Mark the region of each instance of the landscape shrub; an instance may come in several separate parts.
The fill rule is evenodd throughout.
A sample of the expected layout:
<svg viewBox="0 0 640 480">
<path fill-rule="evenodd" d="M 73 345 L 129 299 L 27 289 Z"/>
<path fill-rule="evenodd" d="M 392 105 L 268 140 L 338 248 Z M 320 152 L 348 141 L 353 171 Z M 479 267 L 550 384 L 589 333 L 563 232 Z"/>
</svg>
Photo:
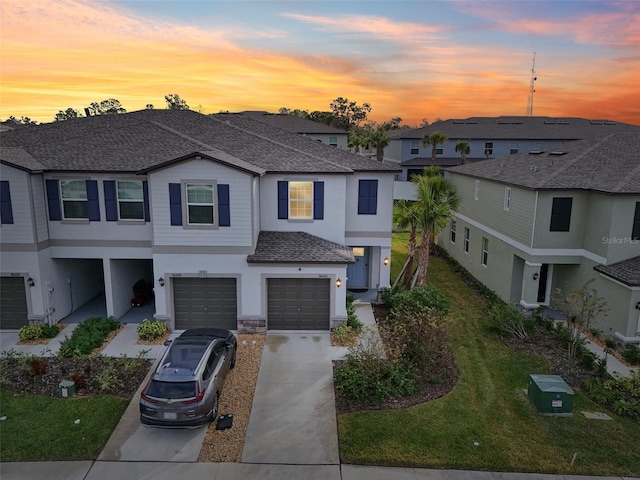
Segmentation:
<svg viewBox="0 0 640 480">
<path fill-rule="evenodd" d="M 526 318 L 522 312 L 500 300 L 497 300 L 485 306 L 485 314 L 489 330 L 502 334 L 510 335 L 522 339 L 526 338 L 529 332 L 531 332 L 535 326 L 536 322 L 536 318 Z"/>
<path fill-rule="evenodd" d="M 99 317 L 91 317 L 78 325 L 74 330 L 70 338 L 66 336 L 61 343 L 58 355 L 64 358 L 70 358 L 76 356 L 87 355 L 103 344 L 110 332 L 116 330 L 120 327 L 120 323 L 112 317 L 107 318 Z"/>
<path fill-rule="evenodd" d="M 163 321 L 154 321 L 152 322 L 145 318 L 137 327 L 137 332 L 140 339 L 149 341 L 154 340 L 161 337 L 167 333 L 167 324 Z"/>
<path fill-rule="evenodd" d="M 37 324 L 29 324 L 21 327 L 18 332 L 19 340 L 24 342 L 25 341 L 31 341 L 36 340 L 42 338 L 42 329 L 41 325 Z"/>
<path fill-rule="evenodd" d="M 585 386 L 588 394 L 591 399 L 603 405 L 611 407 L 616 414 L 634 419 L 640 422 L 640 370 L 628 376 L 616 378 L 603 381 L 595 378 L 585 381 Z"/>
<path fill-rule="evenodd" d="M 426 286 L 415 287 L 410 290 L 396 292 L 387 299 L 389 312 L 392 317 L 400 315 L 405 316 L 415 313 L 419 313 L 426 309 L 436 310 L 445 314 L 449 313 L 450 307 L 450 302 L 439 290 L 434 287 Z"/>
<path fill-rule="evenodd" d="M 363 324 L 358 318 L 356 314 L 356 308 L 354 304 L 355 297 L 351 294 L 346 295 L 346 302 L 347 320 L 346 325 L 352 328 L 358 333 L 362 330 Z"/>
<path fill-rule="evenodd" d="M 44 338 L 54 338 L 60 333 L 60 329 L 58 325 L 51 325 L 45 324 L 41 326 L 42 336 Z"/>
<path fill-rule="evenodd" d="M 632 344 L 627 344 L 624 349 L 621 353 L 622 357 L 629 363 L 632 365 L 640 365 L 640 347 Z"/>
</svg>

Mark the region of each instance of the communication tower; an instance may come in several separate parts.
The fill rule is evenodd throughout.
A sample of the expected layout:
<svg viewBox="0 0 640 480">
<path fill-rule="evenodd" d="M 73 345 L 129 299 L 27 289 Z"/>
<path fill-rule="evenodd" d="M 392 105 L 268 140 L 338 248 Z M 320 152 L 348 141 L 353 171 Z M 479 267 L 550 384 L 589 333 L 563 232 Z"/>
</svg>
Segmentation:
<svg viewBox="0 0 640 480">
<path fill-rule="evenodd" d="M 533 102 L 535 90 L 535 82 L 537 79 L 535 68 L 535 64 L 536 52 L 534 52 L 531 71 L 531 76 L 529 94 L 527 104 L 526 116 L 533 116 Z"/>
</svg>

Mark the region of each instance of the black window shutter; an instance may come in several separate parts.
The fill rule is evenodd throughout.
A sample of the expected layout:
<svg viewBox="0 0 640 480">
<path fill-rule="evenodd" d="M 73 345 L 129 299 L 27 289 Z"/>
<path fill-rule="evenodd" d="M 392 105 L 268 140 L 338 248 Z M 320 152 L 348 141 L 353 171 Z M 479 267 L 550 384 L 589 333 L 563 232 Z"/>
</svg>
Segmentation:
<svg viewBox="0 0 640 480">
<path fill-rule="evenodd" d="M 149 197 L 148 184 L 147 180 L 142 182 L 143 192 L 143 200 L 144 220 L 147 222 L 151 221 L 150 220 L 150 210 Z"/>
<path fill-rule="evenodd" d="M 181 184 L 177 183 L 169 183 L 170 210 L 171 224 L 173 226 L 178 226 L 182 225 L 182 217 L 181 194 Z"/>
<path fill-rule="evenodd" d="M 86 183 L 87 195 L 87 199 L 88 217 L 90 221 L 100 221 L 100 213 L 98 191 L 98 185 L 96 180 L 87 180 Z"/>
<path fill-rule="evenodd" d="M 13 224 L 14 222 L 13 216 L 9 181 L 0 181 L 0 223 L 5 224 Z"/>
<path fill-rule="evenodd" d="M 278 219 L 288 219 L 288 181 L 278 181 Z"/>
<path fill-rule="evenodd" d="M 106 221 L 118 221 L 118 211 L 116 193 L 116 181 L 103 181 L 103 186 L 105 202 L 105 215 Z"/>
<path fill-rule="evenodd" d="M 377 202 L 378 180 L 359 180 L 358 209 L 358 214 L 368 214 L 375 215 L 377 212 Z"/>
<path fill-rule="evenodd" d="M 223 227 L 231 225 L 230 220 L 230 205 L 229 184 L 218 184 L 218 210 L 219 226 Z"/>
<path fill-rule="evenodd" d="M 553 199 L 551 217 L 550 231 L 563 231 L 565 232 L 570 230 L 570 223 L 572 207 L 572 197 L 558 197 Z"/>
<path fill-rule="evenodd" d="M 49 220 L 52 221 L 60 221 L 62 217 L 61 212 L 60 200 L 59 195 L 58 180 L 46 180 L 47 204 L 48 202 Z"/>
<path fill-rule="evenodd" d="M 640 240 L 640 202 L 636 202 L 634 221 L 632 231 L 632 239 L 635 240 Z"/>
<path fill-rule="evenodd" d="M 324 182 L 320 181 L 315 181 L 313 189 L 313 200 L 314 204 L 313 217 L 316 220 L 322 220 L 324 217 Z"/>
</svg>

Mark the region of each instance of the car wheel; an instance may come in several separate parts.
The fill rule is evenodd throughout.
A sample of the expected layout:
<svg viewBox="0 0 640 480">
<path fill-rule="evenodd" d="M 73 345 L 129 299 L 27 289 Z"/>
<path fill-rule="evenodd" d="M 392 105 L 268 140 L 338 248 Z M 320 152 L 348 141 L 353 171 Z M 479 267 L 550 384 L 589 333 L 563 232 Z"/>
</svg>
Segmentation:
<svg viewBox="0 0 640 480">
<path fill-rule="evenodd" d="M 214 403 L 210 412 L 211 421 L 214 422 L 216 419 L 218 415 L 219 397 L 219 393 L 216 393 L 215 397 L 214 398 Z"/>
<path fill-rule="evenodd" d="M 230 368 L 234 368 L 236 363 L 236 355 L 237 349 L 238 348 L 234 347 L 231 361 Z"/>
</svg>

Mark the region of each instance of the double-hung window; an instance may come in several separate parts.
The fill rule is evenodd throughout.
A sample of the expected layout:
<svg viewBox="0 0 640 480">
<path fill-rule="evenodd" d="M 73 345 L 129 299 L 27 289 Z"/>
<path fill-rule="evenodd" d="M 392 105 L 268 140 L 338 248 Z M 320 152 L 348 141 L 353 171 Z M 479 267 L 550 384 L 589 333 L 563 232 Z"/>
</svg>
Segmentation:
<svg viewBox="0 0 640 480">
<path fill-rule="evenodd" d="M 415 155 L 419 154 L 420 142 L 418 141 L 411 141 L 410 152 L 411 155 Z"/>
<path fill-rule="evenodd" d="M 455 244 L 456 240 L 456 233 L 457 225 L 456 221 L 451 221 L 450 230 L 450 241 Z"/>
<path fill-rule="evenodd" d="M 504 196 L 504 201 L 503 208 L 506 212 L 510 210 L 511 196 L 511 188 L 509 187 L 505 187 Z"/>
<path fill-rule="evenodd" d="M 330 136 L 329 139 L 329 145 L 333 147 L 337 147 L 338 145 L 337 136 Z"/>
<path fill-rule="evenodd" d="M 63 215 L 65 219 L 88 219 L 88 206 L 87 185 L 85 180 L 60 180 L 60 187 Z"/>
<path fill-rule="evenodd" d="M 489 241 L 486 237 L 482 237 L 482 250 L 481 263 L 483 266 L 487 266 L 488 260 L 488 249 Z"/>
<path fill-rule="evenodd" d="M 519 151 L 519 142 L 512 141 L 510 145 L 510 154 L 517 154 Z"/>
<path fill-rule="evenodd" d="M 120 220 L 144 220 L 144 199 L 142 181 L 118 181 L 117 184 L 118 211 Z"/>
<path fill-rule="evenodd" d="M 187 215 L 187 223 L 191 225 L 215 225 L 214 208 L 214 184 L 198 184 L 186 183 Z"/>
<path fill-rule="evenodd" d="M 570 230 L 570 225 L 572 206 L 572 197 L 555 197 L 552 202 L 552 206 L 550 227 L 550 231 L 567 232 Z"/>
<path fill-rule="evenodd" d="M 635 209 L 634 219 L 632 229 L 632 240 L 640 240 L 640 202 L 636 202 Z"/>
<path fill-rule="evenodd" d="M 289 219 L 313 219 L 313 182 L 309 181 L 289 181 Z"/>
<path fill-rule="evenodd" d="M 485 157 L 491 157 L 493 154 L 493 142 L 485 142 Z"/>
</svg>

